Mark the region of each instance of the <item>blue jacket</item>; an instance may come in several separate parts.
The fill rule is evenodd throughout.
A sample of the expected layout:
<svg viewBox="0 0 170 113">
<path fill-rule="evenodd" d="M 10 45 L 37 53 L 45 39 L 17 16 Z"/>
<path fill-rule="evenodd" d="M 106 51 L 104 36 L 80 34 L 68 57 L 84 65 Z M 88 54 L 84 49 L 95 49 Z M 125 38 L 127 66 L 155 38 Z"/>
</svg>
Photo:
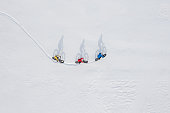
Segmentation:
<svg viewBox="0 0 170 113">
<path fill-rule="evenodd" d="M 101 56 L 103 58 L 105 57 L 100 53 L 99 53 L 98 57 L 100 60 Z"/>
</svg>

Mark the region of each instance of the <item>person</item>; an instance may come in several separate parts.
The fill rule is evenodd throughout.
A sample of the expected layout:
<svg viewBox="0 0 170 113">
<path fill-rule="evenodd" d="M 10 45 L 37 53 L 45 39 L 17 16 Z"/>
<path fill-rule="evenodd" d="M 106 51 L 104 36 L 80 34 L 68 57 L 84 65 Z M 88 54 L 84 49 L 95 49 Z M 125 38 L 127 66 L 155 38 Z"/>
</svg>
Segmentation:
<svg viewBox="0 0 170 113">
<path fill-rule="evenodd" d="M 95 61 L 100 60 L 100 59 L 105 57 L 107 55 L 105 54 L 100 53 L 97 55 L 97 59 L 96 57 Z"/>
<path fill-rule="evenodd" d="M 79 59 L 78 60 L 79 63 L 83 63 L 83 58 L 81 58 Z"/>
<path fill-rule="evenodd" d="M 88 63 L 88 61 L 85 61 L 84 58 L 80 58 L 74 63 L 80 63 L 78 64 L 83 63 Z"/>
<path fill-rule="evenodd" d="M 56 55 L 53 57 L 52 58 L 58 62 L 63 63 L 64 63 L 64 60 L 61 60 L 61 56 L 60 55 Z"/>
<path fill-rule="evenodd" d="M 58 62 L 59 60 L 60 58 L 61 60 L 61 56 L 57 55 L 53 56 L 55 57 L 51 57 Z"/>
</svg>

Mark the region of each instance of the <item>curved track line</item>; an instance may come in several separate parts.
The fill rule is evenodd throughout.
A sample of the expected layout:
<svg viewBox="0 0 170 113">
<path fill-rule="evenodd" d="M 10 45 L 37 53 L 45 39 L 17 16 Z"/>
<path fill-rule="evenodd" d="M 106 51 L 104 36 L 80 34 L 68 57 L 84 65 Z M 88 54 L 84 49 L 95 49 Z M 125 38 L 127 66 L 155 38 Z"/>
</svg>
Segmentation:
<svg viewBox="0 0 170 113">
<path fill-rule="evenodd" d="M 36 39 L 35 41 L 35 37 L 34 39 L 32 35 L 31 37 L 31 35 L 19 22 L 13 17 L 4 12 L 1 12 L 0 10 L 0 14 L 5 16 L 9 18 L 11 20 L 18 26 L 24 31 L 22 32 L 25 32 L 28 37 L 37 45 L 48 58 L 52 60 L 51 57 L 40 44 Z"/>
<path fill-rule="evenodd" d="M 51 56 L 47 53 L 40 43 L 34 38 L 33 37 L 21 24 L 17 21 L 18 20 L 8 14 L 4 12 L 1 12 L 0 10 L 0 15 L 8 17 L 10 20 L 14 22 L 17 26 L 21 28 L 22 31 L 26 33 L 26 34 L 39 48 L 45 55 L 45 56 L 51 60 L 55 63 L 57 63 L 57 62 L 53 60 Z M 67 63 L 63 63 L 64 65 L 71 66 L 77 66 L 80 64 Z M 87 64 L 93 63 L 96 61 L 92 61 Z"/>
</svg>

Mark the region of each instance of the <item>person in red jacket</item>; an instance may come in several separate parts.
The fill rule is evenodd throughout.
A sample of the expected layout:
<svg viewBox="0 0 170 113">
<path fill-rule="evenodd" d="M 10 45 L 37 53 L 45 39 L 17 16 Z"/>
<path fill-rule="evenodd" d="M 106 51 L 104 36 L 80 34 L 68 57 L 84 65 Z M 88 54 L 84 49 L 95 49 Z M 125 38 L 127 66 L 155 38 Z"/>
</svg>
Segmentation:
<svg viewBox="0 0 170 113">
<path fill-rule="evenodd" d="M 80 63 L 78 64 L 83 63 L 88 63 L 88 61 L 85 61 L 84 58 L 82 58 L 78 59 L 75 63 Z"/>
</svg>

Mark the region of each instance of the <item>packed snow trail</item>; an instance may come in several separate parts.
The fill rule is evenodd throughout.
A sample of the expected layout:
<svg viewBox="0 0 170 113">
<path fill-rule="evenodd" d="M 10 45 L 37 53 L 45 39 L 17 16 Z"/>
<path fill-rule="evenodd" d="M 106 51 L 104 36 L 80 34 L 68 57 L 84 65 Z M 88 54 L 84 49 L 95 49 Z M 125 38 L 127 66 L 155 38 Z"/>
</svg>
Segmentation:
<svg viewBox="0 0 170 113">
<path fill-rule="evenodd" d="M 46 56 L 48 58 L 54 62 L 54 63 L 58 63 L 52 59 L 52 58 L 45 50 L 38 41 L 34 38 L 33 37 L 21 24 L 16 20 L 18 19 L 16 19 L 10 15 L 4 12 L 1 12 L 0 10 L 0 15 L 5 16 L 7 17 L 11 20 L 18 26 L 24 31 L 22 32 L 25 32 L 28 37 L 36 44 L 39 48 Z M 80 64 L 74 64 L 76 63 L 72 64 L 74 63 L 63 63 L 64 65 L 71 66 L 77 66 Z M 91 61 L 89 62 L 88 63 L 88 64 L 93 63 L 96 61 Z"/>
<path fill-rule="evenodd" d="M 19 22 L 13 17 L 4 12 L 1 12 L 0 10 L 0 14 L 5 16 L 9 18 L 10 19 L 22 29 L 33 42 L 34 40 L 34 42 L 42 51 L 48 58 L 52 60 L 51 57 L 44 49 L 40 44 L 41 43 L 37 43 L 39 42 L 32 37 L 34 36 L 31 36 L 31 35 Z"/>
</svg>

